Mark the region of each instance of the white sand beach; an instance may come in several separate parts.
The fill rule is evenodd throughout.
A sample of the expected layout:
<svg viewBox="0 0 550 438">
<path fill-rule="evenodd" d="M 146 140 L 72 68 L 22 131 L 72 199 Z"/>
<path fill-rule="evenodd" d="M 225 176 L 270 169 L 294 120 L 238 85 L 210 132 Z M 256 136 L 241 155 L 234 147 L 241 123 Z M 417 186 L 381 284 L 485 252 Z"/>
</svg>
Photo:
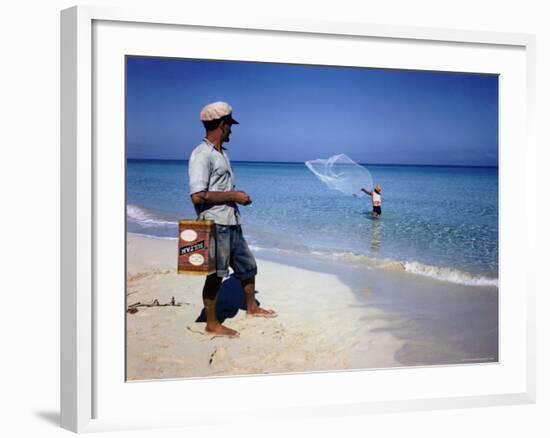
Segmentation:
<svg viewBox="0 0 550 438">
<path fill-rule="evenodd" d="M 257 299 L 263 307 L 277 310 L 278 318 L 247 318 L 239 282 L 232 277 L 223 282 L 218 307 L 226 318 L 224 324 L 239 331 L 239 338 L 216 337 L 204 332 L 204 323 L 196 321 L 202 310 L 201 292 L 205 276 L 176 274 L 177 241 L 142 236 L 129 233 L 127 241 L 127 306 L 137 303 L 149 304 L 156 300 L 161 304 L 170 303 L 173 296 L 176 306 L 137 307 L 137 313 L 127 313 L 127 379 L 131 381 L 156 379 L 377 368 L 405 366 L 498 361 L 498 294 L 495 287 L 475 287 L 452 284 L 397 271 L 339 265 L 332 261 L 308 260 L 258 252 Z"/>
</svg>

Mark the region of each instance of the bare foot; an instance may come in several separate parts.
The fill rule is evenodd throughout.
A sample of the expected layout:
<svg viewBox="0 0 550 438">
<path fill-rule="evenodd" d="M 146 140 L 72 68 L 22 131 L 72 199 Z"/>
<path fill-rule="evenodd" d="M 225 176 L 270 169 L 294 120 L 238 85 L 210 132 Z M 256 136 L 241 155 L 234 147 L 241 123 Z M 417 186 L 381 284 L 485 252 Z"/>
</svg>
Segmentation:
<svg viewBox="0 0 550 438">
<path fill-rule="evenodd" d="M 250 317 L 257 317 L 272 318 L 277 317 L 277 313 L 275 311 L 268 309 L 264 309 L 260 307 L 255 307 L 257 308 L 247 310 L 247 316 Z"/>
<path fill-rule="evenodd" d="M 218 336 L 234 337 L 238 337 L 239 333 L 235 330 L 229 328 L 220 324 L 207 325 L 204 332 Z"/>
</svg>

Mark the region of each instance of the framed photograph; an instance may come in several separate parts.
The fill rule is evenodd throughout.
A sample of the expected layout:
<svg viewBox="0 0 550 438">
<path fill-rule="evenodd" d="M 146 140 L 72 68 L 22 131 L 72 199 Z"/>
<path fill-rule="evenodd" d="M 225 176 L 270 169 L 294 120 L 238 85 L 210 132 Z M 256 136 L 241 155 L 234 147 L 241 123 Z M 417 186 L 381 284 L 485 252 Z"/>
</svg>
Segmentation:
<svg viewBox="0 0 550 438">
<path fill-rule="evenodd" d="M 216 21 L 186 14 L 77 6 L 61 12 L 62 219 L 61 426 L 75 432 L 201 424 L 215 418 L 221 423 L 240 418 L 271 419 L 535 402 L 533 270 L 530 257 L 534 243 L 535 149 L 532 131 L 534 84 L 534 36 L 526 35 L 269 18 Z"/>
</svg>

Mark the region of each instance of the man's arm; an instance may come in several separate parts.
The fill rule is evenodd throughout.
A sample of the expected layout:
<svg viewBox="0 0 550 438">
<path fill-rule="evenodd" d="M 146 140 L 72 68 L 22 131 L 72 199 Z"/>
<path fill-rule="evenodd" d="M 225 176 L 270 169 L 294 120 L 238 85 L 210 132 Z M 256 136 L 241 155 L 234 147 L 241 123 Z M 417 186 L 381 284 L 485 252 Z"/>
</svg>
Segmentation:
<svg viewBox="0 0 550 438">
<path fill-rule="evenodd" d="M 372 196 L 372 192 L 369 191 L 364 188 L 361 188 L 361 190 L 367 194 L 367 195 Z"/>
<path fill-rule="evenodd" d="M 245 192 L 239 191 L 222 192 L 210 191 L 200 191 L 202 192 L 192 193 L 191 198 L 193 204 L 208 204 L 212 205 L 219 204 L 224 204 L 230 202 L 235 202 L 242 205 L 247 205 L 251 203 L 250 197 Z"/>
</svg>

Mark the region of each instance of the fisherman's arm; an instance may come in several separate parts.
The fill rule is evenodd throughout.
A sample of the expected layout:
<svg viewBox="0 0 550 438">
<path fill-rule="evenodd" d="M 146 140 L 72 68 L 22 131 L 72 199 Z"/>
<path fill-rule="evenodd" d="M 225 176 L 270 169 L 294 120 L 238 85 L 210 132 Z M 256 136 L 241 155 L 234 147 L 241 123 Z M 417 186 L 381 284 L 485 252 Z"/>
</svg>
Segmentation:
<svg viewBox="0 0 550 438">
<path fill-rule="evenodd" d="M 372 196 L 372 192 L 369 191 L 364 188 L 361 188 L 361 191 L 365 192 L 367 195 Z"/>
<path fill-rule="evenodd" d="M 219 192 L 215 191 L 202 191 L 191 194 L 191 199 L 194 204 L 207 204 L 212 205 L 223 204 L 233 202 L 243 205 L 248 205 L 252 202 L 248 194 L 244 192 L 240 191 Z"/>
</svg>

